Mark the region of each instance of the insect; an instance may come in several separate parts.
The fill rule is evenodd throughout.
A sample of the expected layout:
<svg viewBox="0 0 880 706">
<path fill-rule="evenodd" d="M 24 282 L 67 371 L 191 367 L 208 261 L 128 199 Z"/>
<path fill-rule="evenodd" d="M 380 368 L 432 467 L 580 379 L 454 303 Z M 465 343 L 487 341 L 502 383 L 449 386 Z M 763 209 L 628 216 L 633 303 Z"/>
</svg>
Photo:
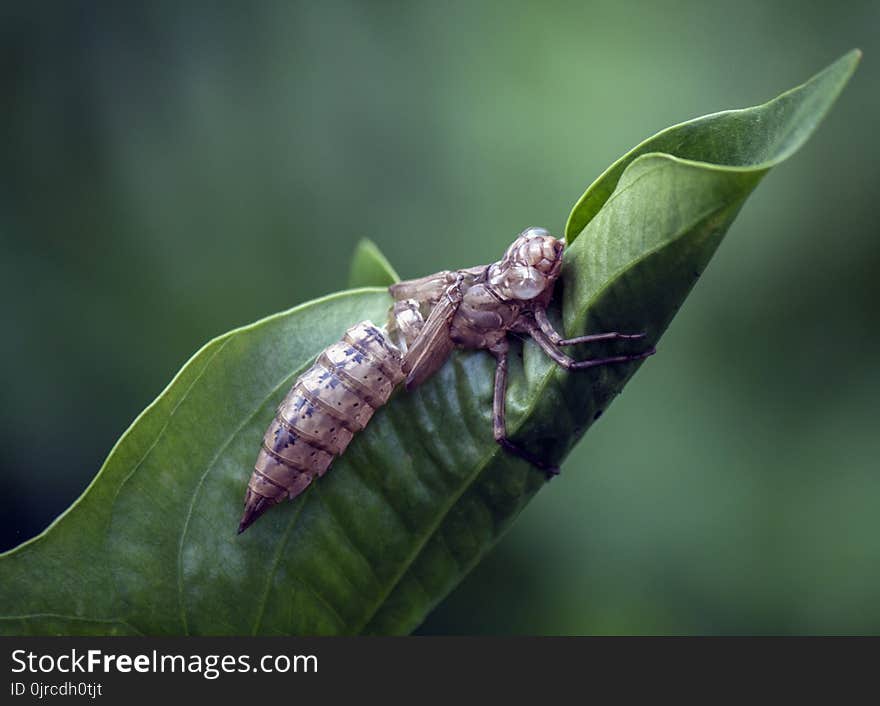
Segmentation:
<svg viewBox="0 0 880 706">
<path fill-rule="evenodd" d="M 272 505 L 297 496 L 316 478 L 325 474 L 334 457 L 344 452 L 354 433 L 363 429 L 377 408 L 386 403 L 397 385 L 405 381 L 408 391 L 425 381 L 443 365 L 454 348 L 485 349 L 496 358 L 493 403 L 493 436 L 502 447 L 535 465 L 550 477 L 559 473 L 557 467 L 516 446 L 507 438 L 505 408 L 510 334 L 528 334 L 555 363 L 569 370 L 581 370 L 603 365 L 639 360 L 654 354 L 653 347 L 634 354 L 576 361 L 563 352 L 562 347 L 583 343 L 644 338 L 644 334 L 600 333 L 565 339 L 553 327 L 546 312 L 562 267 L 564 244 L 542 228 L 531 227 L 519 234 L 500 260 L 492 264 L 451 271 L 444 271 L 422 278 L 399 282 L 388 288 L 394 300 L 386 331 L 366 321 L 349 329 L 342 340 L 321 353 L 313 366 L 299 377 L 282 403 L 265 435 L 246 494 L 244 511 L 239 528 L 240 534 Z"/>
</svg>

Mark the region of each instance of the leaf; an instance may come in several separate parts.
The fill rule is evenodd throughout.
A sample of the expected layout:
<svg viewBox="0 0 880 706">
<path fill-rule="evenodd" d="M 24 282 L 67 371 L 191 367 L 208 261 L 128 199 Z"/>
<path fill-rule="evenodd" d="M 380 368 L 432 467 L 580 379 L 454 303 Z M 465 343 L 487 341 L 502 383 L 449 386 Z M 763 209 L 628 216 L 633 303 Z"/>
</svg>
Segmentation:
<svg viewBox="0 0 880 706">
<path fill-rule="evenodd" d="M 364 238 L 359 241 L 351 261 L 348 282 L 350 288 L 369 287 L 386 287 L 399 281 L 400 279 L 397 273 L 376 245 L 371 240 Z"/>
<path fill-rule="evenodd" d="M 383 289 L 359 289 L 320 299 L 231 332 L 205 345 L 122 437 L 83 496 L 42 535 L 0 557 L 0 631 L 13 634 L 314 634 L 410 632 L 487 552 L 544 482 L 543 474 L 497 447 L 491 435 L 492 361 L 485 352 L 457 352 L 426 385 L 393 398 L 322 479 L 293 502 L 269 512 L 241 537 L 235 533 L 247 479 L 262 435 L 285 391 L 320 351 L 358 320 L 383 321 L 390 301 Z M 688 155 L 650 154 L 640 147 L 606 173 L 586 192 L 570 218 L 561 298 L 567 334 L 613 329 L 646 330 L 649 344 L 656 342 L 711 256 L 742 203 L 767 170 L 793 152 L 811 133 L 853 71 L 859 55 L 851 53 L 809 82 L 767 106 L 693 121 L 645 142 Z M 570 374 L 556 367 L 529 341 L 512 355 L 508 396 L 509 430 L 516 442 L 549 460 L 560 460 L 637 369 L 636 365 L 608 366 Z M 591 356 L 616 348 L 594 346 Z"/>
</svg>

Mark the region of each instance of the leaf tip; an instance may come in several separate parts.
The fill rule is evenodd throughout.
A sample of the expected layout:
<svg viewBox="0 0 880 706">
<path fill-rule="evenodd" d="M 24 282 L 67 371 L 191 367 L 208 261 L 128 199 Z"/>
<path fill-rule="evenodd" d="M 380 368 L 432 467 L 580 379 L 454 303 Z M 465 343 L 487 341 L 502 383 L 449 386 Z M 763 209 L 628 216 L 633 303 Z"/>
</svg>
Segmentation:
<svg viewBox="0 0 880 706">
<path fill-rule="evenodd" d="M 838 80 L 839 92 L 849 80 L 861 61 L 863 51 L 858 48 L 854 48 L 841 56 L 813 77 L 807 84 L 816 82 L 826 76 L 833 75 L 838 75 Z"/>
<path fill-rule="evenodd" d="M 396 282 L 400 279 L 393 267 L 377 246 L 371 239 L 364 237 L 359 240 L 355 247 L 350 266 L 349 275 L 349 287 L 354 288 L 372 286 L 388 286 Z"/>
</svg>

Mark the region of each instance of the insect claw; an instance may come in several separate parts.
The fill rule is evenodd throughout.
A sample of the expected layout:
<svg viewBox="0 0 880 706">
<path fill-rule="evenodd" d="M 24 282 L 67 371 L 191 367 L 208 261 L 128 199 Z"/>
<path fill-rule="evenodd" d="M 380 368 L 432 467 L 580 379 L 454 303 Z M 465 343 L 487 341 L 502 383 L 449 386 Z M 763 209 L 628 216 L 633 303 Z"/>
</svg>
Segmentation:
<svg viewBox="0 0 880 706">
<path fill-rule="evenodd" d="M 560 471 L 559 466 L 548 463 L 527 452 L 511 442 L 507 437 L 495 438 L 499 444 L 508 451 L 530 463 L 545 473 L 548 479 L 559 475 Z"/>
<path fill-rule="evenodd" d="M 548 466 L 543 469 L 545 473 L 546 478 L 548 481 L 560 474 L 560 470 L 558 466 Z"/>
</svg>

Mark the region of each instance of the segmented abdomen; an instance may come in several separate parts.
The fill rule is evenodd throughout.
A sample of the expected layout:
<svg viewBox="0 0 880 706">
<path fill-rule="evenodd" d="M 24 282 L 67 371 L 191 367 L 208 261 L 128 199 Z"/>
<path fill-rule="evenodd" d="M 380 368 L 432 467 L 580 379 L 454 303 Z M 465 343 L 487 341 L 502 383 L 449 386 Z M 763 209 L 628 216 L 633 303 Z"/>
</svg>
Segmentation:
<svg viewBox="0 0 880 706">
<path fill-rule="evenodd" d="M 319 355 L 314 365 L 299 377 L 282 402 L 264 437 L 245 498 L 245 510 L 239 529 L 240 533 L 269 507 L 283 500 L 296 498 L 315 478 L 324 475 L 334 458 L 344 452 L 354 435 L 365 427 L 376 410 L 386 403 L 395 387 L 404 379 L 400 352 L 375 325 L 366 320 L 348 329 L 341 341 L 330 346 Z"/>
</svg>

